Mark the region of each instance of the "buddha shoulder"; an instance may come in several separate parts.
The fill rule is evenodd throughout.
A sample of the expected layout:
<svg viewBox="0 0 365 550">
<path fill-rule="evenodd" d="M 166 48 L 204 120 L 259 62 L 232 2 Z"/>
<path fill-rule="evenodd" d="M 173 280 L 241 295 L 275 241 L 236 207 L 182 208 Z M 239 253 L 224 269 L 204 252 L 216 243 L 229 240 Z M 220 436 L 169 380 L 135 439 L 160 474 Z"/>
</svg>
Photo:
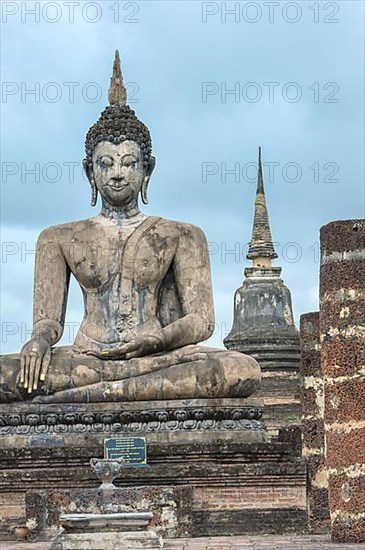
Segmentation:
<svg viewBox="0 0 365 550">
<path fill-rule="evenodd" d="M 73 242 L 93 242 L 96 240 L 101 243 L 108 240 L 112 236 L 109 224 L 103 224 L 96 218 L 91 218 L 52 226 L 43 229 L 38 238 L 38 244 L 46 244 L 49 242 L 57 243 L 62 247 L 63 244 Z M 168 237 L 174 241 L 190 243 L 193 246 L 206 246 L 206 238 L 204 232 L 198 227 L 192 224 L 160 218 L 153 230 L 157 232 L 161 237 Z"/>
<path fill-rule="evenodd" d="M 78 240 L 84 241 L 93 240 L 94 236 L 93 234 L 95 230 L 99 233 L 101 240 L 103 231 L 96 222 L 94 218 L 87 219 L 51 226 L 42 230 L 38 237 L 38 243 L 52 242 L 56 242 L 60 244 L 71 241 Z"/>
<path fill-rule="evenodd" d="M 162 218 L 158 224 L 158 231 L 161 233 L 165 233 L 180 240 L 193 242 L 197 245 L 202 244 L 206 245 L 206 238 L 205 234 L 201 228 L 192 224 L 178 221 L 170 220 Z"/>
</svg>

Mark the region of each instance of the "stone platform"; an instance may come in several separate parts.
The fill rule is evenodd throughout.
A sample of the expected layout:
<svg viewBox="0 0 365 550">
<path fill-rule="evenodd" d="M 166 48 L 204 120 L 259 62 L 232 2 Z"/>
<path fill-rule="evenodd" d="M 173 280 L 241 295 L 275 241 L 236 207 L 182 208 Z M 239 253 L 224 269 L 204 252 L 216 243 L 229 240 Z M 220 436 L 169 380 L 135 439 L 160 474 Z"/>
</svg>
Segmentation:
<svg viewBox="0 0 365 550">
<path fill-rule="evenodd" d="M 360 550 L 361 545 L 352 543 L 339 544 L 331 542 L 328 536 L 303 535 L 299 536 L 285 536 L 262 535 L 258 536 L 209 537 L 192 539 L 164 540 L 164 550 Z M 3 543 L 2 550 L 49 550 L 49 543 Z"/>
<path fill-rule="evenodd" d="M 153 517 L 152 513 L 105 513 L 103 514 L 71 514 L 61 516 L 60 520 L 64 529 L 52 542 L 50 550 L 97 550 L 101 549 L 106 550 L 138 550 L 156 548 L 163 548 L 163 543 L 162 538 L 157 536 L 148 526 Z"/>
<path fill-rule="evenodd" d="M 72 404 L 52 404 L 21 403 L 0 405 L 0 442 L 3 449 L 34 447 L 61 447 L 88 446 L 102 446 L 105 437 L 139 435 L 148 436 L 148 443 L 179 443 L 198 441 L 231 440 L 234 431 L 234 440 L 246 443 L 263 442 L 267 439 L 265 428 L 262 422 L 262 400 L 249 398 L 245 399 L 204 399 L 143 402 Z"/>
<path fill-rule="evenodd" d="M 145 403 L 70 404 L 56 405 L 26 404 L 0 406 L 0 510 L 3 539 L 11 537 L 12 526 L 31 520 L 36 522 L 36 534 L 40 539 L 54 537 L 60 513 L 99 513 L 101 508 L 106 512 L 139 511 L 154 511 L 152 526 L 163 537 L 178 537 L 266 532 L 273 533 L 304 531 L 307 524 L 306 501 L 306 469 L 297 451 L 290 442 L 268 442 L 262 420 L 261 402 L 254 399 L 211 399 Z M 124 436 L 146 436 L 148 467 L 125 468 L 114 482 L 117 488 L 107 503 L 98 489 L 99 482 L 89 465 L 90 457 L 103 457 L 103 444 L 105 437 Z"/>
</svg>

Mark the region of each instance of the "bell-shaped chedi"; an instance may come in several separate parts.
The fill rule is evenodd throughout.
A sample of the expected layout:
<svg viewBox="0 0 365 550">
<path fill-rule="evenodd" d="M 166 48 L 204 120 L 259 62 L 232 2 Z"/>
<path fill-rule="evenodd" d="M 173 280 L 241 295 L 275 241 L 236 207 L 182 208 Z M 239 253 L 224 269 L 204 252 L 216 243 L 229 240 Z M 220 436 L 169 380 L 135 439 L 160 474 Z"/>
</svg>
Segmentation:
<svg viewBox="0 0 365 550">
<path fill-rule="evenodd" d="M 263 372 L 262 395 L 267 395 L 266 404 L 271 405 L 276 398 L 276 405 L 282 404 L 285 410 L 288 400 L 292 400 L 299 413 L 298 387 L 298 374 L 300 359 L 300 344 L 298 331 L 294 324 L 290 291 L 284 284 L 280 277 L 281 267 L 272 266 L 272 261 L 278 257 L 273 244 L 264 189 L 261 156 L 261 149 L 259 147 L 258 178 L 252 235 L 246 259 L 252 260 L 252 266 L 244 270 L 245 279 L 241 287 L 236 290 L 234 301 L 234 319 L 232 329 L 223 342 L 227 348 L 253 356 L 259 363 Z M 281 412 L 274 420 L 274 424 L 288 424 L 281 418 Z M 296 414 L 290 405 L 292 420 L 296 421 Z M 286 412 L 281 410 L 285 417 Z"/>
</svg>

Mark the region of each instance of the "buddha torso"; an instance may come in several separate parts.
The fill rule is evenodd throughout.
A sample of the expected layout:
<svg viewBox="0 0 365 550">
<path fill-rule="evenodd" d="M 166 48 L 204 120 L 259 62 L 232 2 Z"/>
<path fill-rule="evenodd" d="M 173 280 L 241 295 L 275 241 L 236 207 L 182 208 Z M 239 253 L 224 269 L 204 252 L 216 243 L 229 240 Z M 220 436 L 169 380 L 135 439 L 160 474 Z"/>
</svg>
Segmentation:
<svg viewBox="0 0 365 550">
<path fill-rule="evenodd" d="M 41 239 L 49 254 L 51 243 L 57 247 L 57 253 L 49 266 L 53 271 L 55 262 L 59 262 L 58 271 L 62 269 L 62 265 L 74 275 L 82 290 L 84 298 L 84 317 L 74 344 L 77 349 L 94 349 L 99 350 L 112 348 L 130 340 L 140 333 L 155 334 L 165 325 L 179 317 L 179 306 L 174 275 L 174 270 L 184 268 L 181 264 L 177 265 L 173 260 L 179 259 L 179 250 L 184 253 L 184 264 L 189 267 L 186 249 L 185 234 L 190 234 L 200 230 L 188 224 L 138 214 L 134 217 L 117 223 L 100 215 L 89 219 L 48 228 L 42 234 Z M 55 311 L 48 315 L 41 305 L 37 318 L 55 318 Z M 162 303 L 174 311 L 175 319 L 171 319 L 171 312 L 161 312 L 158 306 Z M 44 265 L 41 274 L 42 280 L 48 277 L 47 265 Z M 163 292 L 164 299 L 160 300 Z"/>
</svg>

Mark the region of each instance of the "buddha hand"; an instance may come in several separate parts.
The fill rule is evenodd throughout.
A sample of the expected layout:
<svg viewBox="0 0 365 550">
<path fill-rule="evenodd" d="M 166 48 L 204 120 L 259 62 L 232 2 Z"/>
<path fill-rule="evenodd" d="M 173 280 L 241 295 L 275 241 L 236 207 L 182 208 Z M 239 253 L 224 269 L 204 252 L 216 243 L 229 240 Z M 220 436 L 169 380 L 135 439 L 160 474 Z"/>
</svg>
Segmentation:
<svg viewBox="0 0 365 550">
<path fill-rule="evenodd" d="M 18 383 L 29 391 L 27 392 L 31 394 L 33 390 L 37 390 L 39 381 L 44 381 L 45 379 L 50 362 L 51 356 L 51 347 L 48 341 L 45 338 L 40 337 L 29 340 L 23 347 L 20 356 L 20 372 L 18 378 Z"/>
<path fill-rule="evenodd" d="M 141 357 L 161 352 L 165 350 L 165 344 L 162 337 L 155 335 L 141 335 L 117 348 L 110 350 L 105 350 L 100 352 L 92 350 L 84 350 L 84 353 L 95 356 L 101 359 L 109 360 L 128 359 L 135 357 Z"/>
</svg>

